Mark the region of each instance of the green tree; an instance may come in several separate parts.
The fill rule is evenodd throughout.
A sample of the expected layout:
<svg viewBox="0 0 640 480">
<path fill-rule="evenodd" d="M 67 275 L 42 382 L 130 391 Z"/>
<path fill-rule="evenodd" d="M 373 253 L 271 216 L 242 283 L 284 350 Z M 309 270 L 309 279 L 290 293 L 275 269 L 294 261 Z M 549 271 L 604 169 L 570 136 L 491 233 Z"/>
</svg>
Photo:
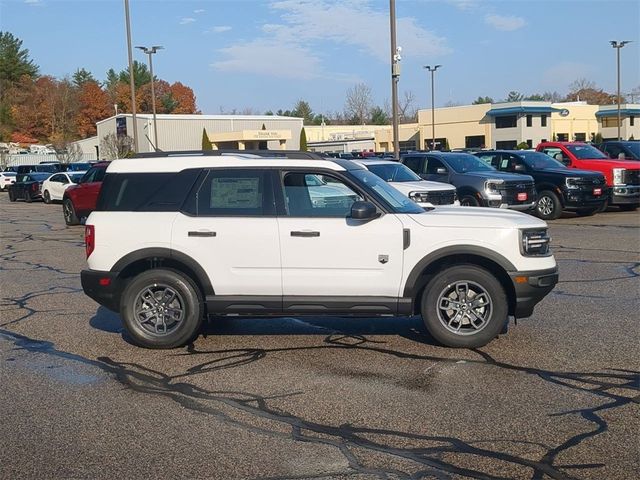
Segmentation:
<svg viewBox="0 0 640 480">
<path fill-rule="evenodd" d="M 389 118 L 384 110 L 380 106 L 375 106 L 371 111 L 371 123 L 375 125 L 386 125 L 390 123 Z"/>
<path fill-rule="evenodd" d="M 303 123 L 308 125 L 312 123 L 314 115 L 310 106 L 309 103 L 303 100 L 298 100 L 294 108 L 291 112 L 292 116 L 299 117 L 304 119 Z"/>
<path fill-rule="evenodd" d="M 74 86 L 80 88 L 85 84 L 89 82 L 93 82 L 97 83 L 97 82 L 92 73 L 83 68 L 79 68 L 72 76 L 72 81 Z"/>
<path fill-rule="evenodd" d="M 514 91 L 510 91 L 507 96 L 508 97 L 504 100 L 507 102 L 515 102 L 522 101 L 524 97 L 520 92 Z"/>
<path fill-rule="evenodd" d="M 494 103 L 494 101 L 491 97 L 487 96 L 484 97 L 480 96 L 479 97 L 471 103 L 474 105 L 481 104 L 485 104 Z"/>
<path fill-rule="evenodd" d="M 304 127 L 301 129 L 300 136 L 300 150 L 302 151 L 306 151 L 308 150 L 307 146 L 307 142 L 306 133 Z"/>
<path fill-rule="evenodd" d="M 530 148 L 528 144 L 525 142 L 520 142 L 516 147 L 517 150 L 525 150 Z"/>
<path fill-rule="evenodd" d="M 133 74 L 135 87 L 138 88 L 142 86 L 151 82 L 151 75 L 146 65 L 146 64 L 137 61 L 133 61 Z M 119 83 L 129 84 L 129 67 L 125 68 L 127 69 L 121 71 L 118 76 Z"/>
<path fill-rule="evenodd" d="M 202 137 L 202 150 L 205 151 L 209 151 L 213 150 L 213 147 L 211 142 L 206 132 L 205 128 L 203 128 Z"/>
</svg>

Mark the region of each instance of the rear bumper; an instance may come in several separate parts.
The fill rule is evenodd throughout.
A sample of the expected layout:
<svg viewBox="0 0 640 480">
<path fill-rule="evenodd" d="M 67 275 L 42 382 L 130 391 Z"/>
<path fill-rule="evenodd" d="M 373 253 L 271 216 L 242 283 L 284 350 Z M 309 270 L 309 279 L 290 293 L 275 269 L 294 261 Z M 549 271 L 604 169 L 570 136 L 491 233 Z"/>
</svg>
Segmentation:
<svg viewBox="0 0 640 480">
<path fill-rule="evenodd" d="M 558 267 L 552 269 L 518 272 L 508 272 L 513 284 L 515 292 L 515 303 L 511 313 L 517 318 L 525 318 L 532 315 L 535 305 L 541 301 L 554 287 L 558 281 Z"/>
<path fill-rule="evenodd" d="M 82 270 L 81 275 L 81 283 L 84 293 L 98 303 L 106 308 L 115 312 L 119 312 L 120 308 L 120 299 L 122 291 L 122 283 L 118 278 L 118 272 L 110 272 L 90 270 Z"/>
</svg>

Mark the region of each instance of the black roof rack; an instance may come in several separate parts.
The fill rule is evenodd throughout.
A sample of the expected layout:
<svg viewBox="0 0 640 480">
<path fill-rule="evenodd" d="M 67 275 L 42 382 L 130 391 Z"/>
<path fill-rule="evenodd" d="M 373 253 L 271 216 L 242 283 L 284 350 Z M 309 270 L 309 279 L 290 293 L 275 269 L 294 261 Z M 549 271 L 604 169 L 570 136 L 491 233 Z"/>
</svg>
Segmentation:
<svg viewBox="0 0 640 480">
<path fill-rule="evenodd" d="M 220 149 L 218 150 L 209 150 L 205 151 L 201 150 L 167 151 L 140 153 L 135 154 L 130 158 L 151 158 L 160 157 L 183 156 L 220 156 L 226 154 L 249 154 L 264 157 L 272 157 L 296 159 L 305 159 L 320 160 L 327 159 L 327 157 L 318 153 L 294 150 L 249 150 L 227 149 Z"/>
</svg>

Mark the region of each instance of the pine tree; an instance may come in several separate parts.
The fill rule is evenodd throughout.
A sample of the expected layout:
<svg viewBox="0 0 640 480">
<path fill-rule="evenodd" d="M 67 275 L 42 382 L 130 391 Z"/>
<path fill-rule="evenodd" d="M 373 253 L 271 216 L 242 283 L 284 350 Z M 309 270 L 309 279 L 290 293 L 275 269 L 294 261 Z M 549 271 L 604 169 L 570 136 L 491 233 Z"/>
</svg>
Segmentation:
<svg viewBox="0 0 640 480">
<path fill-rule="evenodd" d="M 205 151 L 209 151 L 213 150 L 213 147 L 211 142 L 206 132 L 205 128 L 203 128 L 202 139 L 202 150 Z"/>
<path fill-rule="evenodd" d="M 300 133 L 300 150 L 303 151 L 308 151 L 307 145 L 307 141 L 306 134 L 304 127 L 303 127 Z"/>
</svg>

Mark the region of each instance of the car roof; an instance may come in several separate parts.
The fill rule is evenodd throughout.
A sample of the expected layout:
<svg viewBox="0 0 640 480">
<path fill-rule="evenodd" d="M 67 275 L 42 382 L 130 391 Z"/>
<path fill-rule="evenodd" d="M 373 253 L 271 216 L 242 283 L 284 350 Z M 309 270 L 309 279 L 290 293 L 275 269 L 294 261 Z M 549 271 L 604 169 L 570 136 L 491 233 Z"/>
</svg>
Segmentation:
<svg viewBox="0 0 640 480">
<path fill-rule="evenodd" d="M 112 161 L 108 169 L 108 173 L 165 173 L 178 172 L 186 169 L 195 168 L 273 167 L 285 167 L 289 168 L 302 167 L 324 168 L 339 171 L 362 169 L 363 167 L 347 160 L 332 159 L 295 159 L 280 157 L 268 157 L 252 155 L 230 154 L 218 156 L 187 155 L 165 156 L 121 159 Z"/>
<path fill-rule="evenodd" d="M 387 164 L 398 165 L 403 165 L 396 161 L 385 160 L 379 157 L 378 157 L 374 159 L 370 157 L 369 158 L 365 157 L 366 158 L 361 158 L 354 160 L 353 161 L 357 163 L 360 163 L 364 165 L 383 165 Z"/>
</svg>

